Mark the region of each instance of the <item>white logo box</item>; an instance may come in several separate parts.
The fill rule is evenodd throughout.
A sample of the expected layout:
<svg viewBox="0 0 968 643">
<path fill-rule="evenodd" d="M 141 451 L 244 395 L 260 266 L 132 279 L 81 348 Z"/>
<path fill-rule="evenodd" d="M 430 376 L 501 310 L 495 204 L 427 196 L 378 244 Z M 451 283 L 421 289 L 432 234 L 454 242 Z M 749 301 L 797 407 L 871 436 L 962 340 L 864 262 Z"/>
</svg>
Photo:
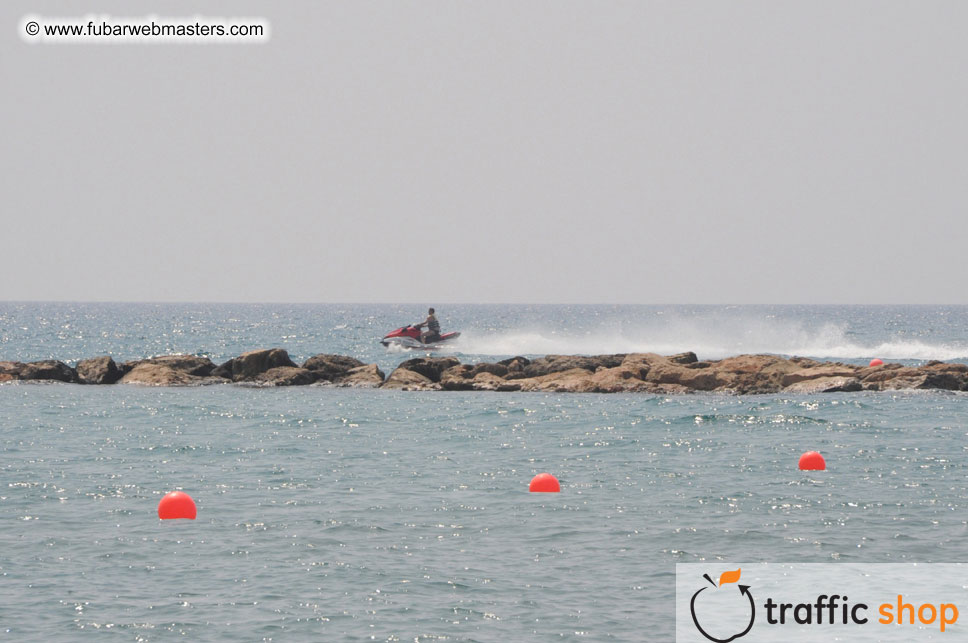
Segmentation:
<svg viewBox="0 0 968 643">
<path fill-rule="evenodd" d="M 676 564 L 676 640 L 681 643 L 701 643 L 733 641 L 737 643 L 831 641 L 968 641 L 968 564 L 754 563 L 732 562 Z M 741 570 L 738 582 L 719 583 L 721 574 Z M 904 623 L 898 624 L 898 594 L 902 595 L 900 611 Z"/>
</svg>

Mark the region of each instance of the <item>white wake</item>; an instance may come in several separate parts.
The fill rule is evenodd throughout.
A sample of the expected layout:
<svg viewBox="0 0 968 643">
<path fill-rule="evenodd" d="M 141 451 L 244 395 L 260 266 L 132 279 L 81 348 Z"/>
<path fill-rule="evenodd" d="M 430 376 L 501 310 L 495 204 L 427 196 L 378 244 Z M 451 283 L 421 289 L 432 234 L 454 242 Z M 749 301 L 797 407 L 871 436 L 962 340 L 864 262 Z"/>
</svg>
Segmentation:
<svg viewBox="0 0 968 643">
<path fill-rule="evenodd" d="M 832 359 L 867 359 L 875 357 L 893 360 L 955 360 L 968 358 L 968 343 L 940 343 L 895 337 L 865 342 L 852 338 L 842 325 L 826 324 L 816 328 L 808 328 L 800 324 L 775 320 L 677 320 L 631 330 L 606 329 L 572 334 L 560 331 L 536 329 L 484 332 L 466 331 L 452 349 L 467 354 L 496 355 L 596 354 L 642 352 L 665 354 L 693 351 L 702 359 L 716 359 L 744 353 L 764 353 Z"/>
</svg>

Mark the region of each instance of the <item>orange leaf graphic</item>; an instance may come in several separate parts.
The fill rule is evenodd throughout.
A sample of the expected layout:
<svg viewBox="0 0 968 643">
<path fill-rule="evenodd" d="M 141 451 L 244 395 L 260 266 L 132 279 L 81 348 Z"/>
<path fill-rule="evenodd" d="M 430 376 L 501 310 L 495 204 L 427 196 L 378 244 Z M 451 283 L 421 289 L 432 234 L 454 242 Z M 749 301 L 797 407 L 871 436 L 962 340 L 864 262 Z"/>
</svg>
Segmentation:
<svg viewBox="0 0 968 643">
<path fill-rule="evenodd" d="M 741 569 L 738 569 L 734 571 L 727 571 L 721 574 L 719 581 L 719 586 L 721 586 L 725 583 L 733 583 L 739 581 L 741 573 Z"/>
</svg>

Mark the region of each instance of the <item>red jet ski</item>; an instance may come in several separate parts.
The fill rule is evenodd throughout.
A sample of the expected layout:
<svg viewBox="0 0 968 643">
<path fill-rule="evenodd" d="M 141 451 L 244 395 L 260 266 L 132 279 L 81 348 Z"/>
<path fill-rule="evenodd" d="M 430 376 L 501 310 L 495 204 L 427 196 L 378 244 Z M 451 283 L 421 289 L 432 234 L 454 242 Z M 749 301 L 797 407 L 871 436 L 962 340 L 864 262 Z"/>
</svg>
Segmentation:
<svg viewBox="0 0 968 643">
<path fill-rule="evenodd" d="M 435 350 L 440 348 L 460 336 L 460 332 L 451 332 L 441 334 L 440 339 L 429 343 L 424 343 L 420 341 L 421 333 L 420 329 L 413 326 L 407 326 L 391 331 L 381 340 L 381 344 L 388 347 L 393 346 L 397 346 L 410 349 L 423 350 Z"/>
</svg>

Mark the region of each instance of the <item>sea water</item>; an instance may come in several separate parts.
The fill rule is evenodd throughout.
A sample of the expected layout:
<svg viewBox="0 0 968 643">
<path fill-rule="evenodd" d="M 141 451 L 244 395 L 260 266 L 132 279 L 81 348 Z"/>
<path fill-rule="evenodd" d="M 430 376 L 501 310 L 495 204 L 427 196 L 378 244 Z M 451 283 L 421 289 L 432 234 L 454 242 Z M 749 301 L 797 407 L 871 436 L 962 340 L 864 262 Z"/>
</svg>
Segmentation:
<svg viewBox="0 0 968 643">
<path fill-rule="evenodd" d="M 189 388 L 11 383 L 0 385 L 0 635 L 15 640 L 71 641 L 113 633 L 118 640 L 672 640 L 676 563 L 712 561 L 833 562 L 968 562 L 967 395 L 942 391 L 751 396 L 405 392 L 307 387 L 256 389 L 229 385 Z M 696 351 L 701 359 L 746 352 L 796 354 L 859 363 L 875 357 L 915 364 L 931 358 L 968 362 L 968 309 L 961 307 L 799 307 L 437 306 L 443 328 L 465 333 L 451 353 L 465 361 L 493 360 L 517 354 Z M 401 305 L 17 304 L 0 304 L 0 360 L 79 359 L 108 353 L 123 360 L 179 351 L 208 356 L 217 362 L 253 348 L 281 346 L 298 362 L 318 352 L 348 354 L 388 370 L 413 354 L 389 352 L 377 342 L 386 331 L 422 318 L 425 308 Z M 196 521 L 159 521 L 157 501 L 173 488 L 189 492 L 199 507 Z M 529 494 L 527 481 L 542 470 L 559 476 L 561 494 Z M 827 472 L 799 472 L 795 461 L 807 449 L 825 453 Z"/>
</svg>

